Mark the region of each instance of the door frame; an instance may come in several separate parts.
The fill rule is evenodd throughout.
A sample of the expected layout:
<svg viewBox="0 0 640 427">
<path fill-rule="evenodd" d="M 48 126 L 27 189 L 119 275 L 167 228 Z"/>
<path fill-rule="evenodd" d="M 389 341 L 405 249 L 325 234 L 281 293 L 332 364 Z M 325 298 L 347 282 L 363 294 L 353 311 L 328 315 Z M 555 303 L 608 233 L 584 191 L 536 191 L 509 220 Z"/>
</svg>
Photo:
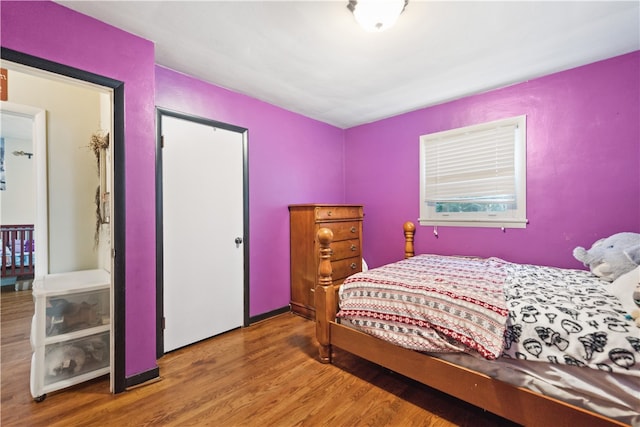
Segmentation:
<svg viewBox="0 0 640 427">
<path fill-rule="evenodd" d="M 126 331 L 125 301 L 126 281 L 126 248 L 125 243 L 126 229 L 125 178 L 125 161 L 124 126 L 125 122 L 124 82 L 65 65 L 3 47 L 0 47 L 0 57 L 5 60 L 79 80 L 105 87 L 113 90 L 113 152 L 113 193 L 112 198 L 113 222 L 113 236 L 112 249 L 117 256 L 113 255 L 113 270 L 111 275 L 112 283 L 114 319 L 112 321 L 113 332 L 114 358 L 111 371 L 113 383 L 113 393 L 119 393 L 125 391 L 126 385 L 125 357 Z"/>
<path fill-rule="evenodd" d="M 163 200 L 162 143 L 162 118 L 166 116 L 185 120 L 242 134 L 243 170 L 243 272 L 243 327 L 248 327 L 250 322 L 249 311 L 249 285 L 250 255 L 249 212 L 249 188 L 248 165 L 248 129 L 222 122 L 164 108 L 156 107 L 156 176 L 155 180 L 156 192 L 156 331 L 156 358 L 161 358 L 164 354 L 164 273 Z"/>
<path fill-rule="evenodd" d="M 34 254 L 37 261 L 34 270 L 34 280 L 44 276 L 49 271 L 48 260 L 48 251 L 42 248 L 48 248 L 48 205 L 47 182 L 48 171 L 47 160 L 46 120 L 47 112 L 42 108 L 5 101 L 1 101 L 2 110 L 0 114 L 10 114 L 19 115 L 31 119 L 33 131 L 31 135 L 32 149 L 34 156 L 35 195 L 36 203 L 35 202 L 34 240 L 38 242 Z"/>
</svg>

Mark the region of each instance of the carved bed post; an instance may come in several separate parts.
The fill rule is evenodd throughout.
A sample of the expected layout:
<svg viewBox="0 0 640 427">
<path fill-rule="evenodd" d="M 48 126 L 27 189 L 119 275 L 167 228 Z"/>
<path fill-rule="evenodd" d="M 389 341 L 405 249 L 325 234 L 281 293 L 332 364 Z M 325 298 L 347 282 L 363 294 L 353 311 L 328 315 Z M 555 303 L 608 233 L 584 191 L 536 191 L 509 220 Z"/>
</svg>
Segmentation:
<svg viewBox="0 0 640 427">
<path fill-rule="evenodd" d="M 403 227 L 405 236 L 405 259 L 413 257 L 415 253 L 414 247 L 414 243 L 415 225 L 409 221 L 404 223 Z"/>
<path fill-rule="evenodd" d="M 320 259 L 318 271 L 318 283 L 315 290 L 316 326 L 316 336 L 320 345 L 319 350 L 320 361 L 323 363 L 331 363 L 331 351 L 329 322 L 335 321 L 336 309 L 335 292 L 332 282 L 331 252 L 330 245 L 333 238 L 333 232 L 327 228 L 319 228 L 317 235 L 320 248 Z"/>
</svg>

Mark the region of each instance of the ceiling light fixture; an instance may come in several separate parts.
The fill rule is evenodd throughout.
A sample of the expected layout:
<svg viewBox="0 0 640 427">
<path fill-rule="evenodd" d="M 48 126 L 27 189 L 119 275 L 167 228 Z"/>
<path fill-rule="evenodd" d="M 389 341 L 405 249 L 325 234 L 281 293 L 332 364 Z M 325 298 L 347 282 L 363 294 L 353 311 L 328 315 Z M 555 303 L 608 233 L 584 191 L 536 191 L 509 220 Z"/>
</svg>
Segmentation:
<svg viewBox="0 0 640 427">
<path fill-rule="evenodd" d="M 408 0 L 349 0 L 347 7 L 353 14 L 355 19 L 362 28 L 370 32 L 381 32 L 393 26 L 408 4 Z"/>
</svg>

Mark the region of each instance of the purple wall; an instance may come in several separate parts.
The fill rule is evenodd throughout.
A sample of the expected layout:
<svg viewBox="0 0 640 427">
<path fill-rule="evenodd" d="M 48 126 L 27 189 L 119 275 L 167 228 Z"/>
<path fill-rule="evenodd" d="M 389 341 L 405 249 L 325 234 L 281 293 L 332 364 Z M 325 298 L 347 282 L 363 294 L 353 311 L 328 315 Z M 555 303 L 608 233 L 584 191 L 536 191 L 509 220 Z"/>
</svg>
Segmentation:
<svg viewBox="0 0 640 427">
<path fill-rule="evenodd" d="M 159 66 L 156 69 L 156 106 L 219 121 L 248 129 L 249 186 L 250 194 L 250 315 L 254 316 L 287 306 L 289 302 L 289 222 L 288 205 L 296 203 L 344 203 L 343 148 L 343 130 L 282 109 L 246 96 L 235 93 Z M 321 165 L 326 169 L 319 173 Z"/>
<path fill-rule="evenodd" d="M 622 231 L 640 231 L 640 51 L 508 87 L 353 128 L 346 131 L 345 158 L 350 160 L 345 172 L 347 203 L 364 203 L 366 215 L 364 226 L 364 255 L 370 265 L 375 266 L 398 259 L 403 253 L 402 223 L 408 220 L 417 221 L 419 214 L 419 136 L 425 134 L 523 114 L 527 114 L 527 215 L 530 222 L 526 229 L 507 229 L 505 233 L 497 229 L 438 227 L 439 239 L 433 236 L 433 227 L 416 227 L 416 249 L 417 253 L 429 253 L 497 256 L 512 261 L 575 268 L 584 268 L 571 254 L 575 246 L 589 246 L 597 239 Z"/>
<path fill-rule="evenodd" d="M 125 82 L 125 99 L 126 225 L 128 232 L 126 242 L 126 358 L 125 373 L 127 377 L 152 369 L 156 366 L 155 351 L 155 256 L 154 248 L 155 234 L 155 191 L 154 48 L 152 43 L 50 2 L 1 2 L 1 42 L 4 47 Z"/>
</svg>

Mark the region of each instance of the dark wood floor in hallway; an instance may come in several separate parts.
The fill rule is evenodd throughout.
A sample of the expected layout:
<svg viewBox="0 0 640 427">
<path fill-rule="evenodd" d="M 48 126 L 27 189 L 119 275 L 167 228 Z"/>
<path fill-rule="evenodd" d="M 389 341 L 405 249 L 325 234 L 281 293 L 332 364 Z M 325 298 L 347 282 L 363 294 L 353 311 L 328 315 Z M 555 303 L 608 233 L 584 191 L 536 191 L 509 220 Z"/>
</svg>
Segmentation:
<svg viewBox="0 0 640 427">
<path fill-rule="evenodd" d="M 314 323 L 289 313 L 277 316 L 242 329 L 230 332 L 167 354 L 158 361 L 161 377 L 158 381 L 112 396 L 107 377 L 49 394 L 42 403 L 33 402 L 29 390 L 30 357 L 29 331 L 33 308 L 31 291 L 1 292 L 1 394 L 0 409 L 2 426 L 237 426 L 373 426 L 513 426 L 509 422 L 358 358 L 340 351 L 336 352 L 336 366 L 320 364 L 317 360 L 317 345 L 314 339 Z"/>
</svg>

